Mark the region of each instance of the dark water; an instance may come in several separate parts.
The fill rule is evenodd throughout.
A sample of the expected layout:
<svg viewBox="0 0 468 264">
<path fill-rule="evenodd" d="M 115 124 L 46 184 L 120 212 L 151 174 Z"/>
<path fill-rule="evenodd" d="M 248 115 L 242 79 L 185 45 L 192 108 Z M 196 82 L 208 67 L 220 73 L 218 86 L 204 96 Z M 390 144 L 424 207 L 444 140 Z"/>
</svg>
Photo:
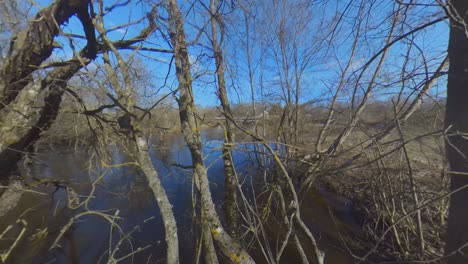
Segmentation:
<svg viewBox="0 0 468 264">
<path fill-rule="evenodd" d="M 124 258 L 118 263 L 164 263 L 165 252 L 164 231 L 158 207 L 143 175 L 134 166 L 118 166 L 110 168 L 99 166 L 93 150 L 64 146 L 40 153 L 31 169 L 31 174 L 40 179 L 55 179 L 63 181 L 77 193 L 82 201 L 88 197 L 92 189 L 91 183 L 96 182 L 92 197 L 87 204 L 87 209 L 111 215 L 118 213 L 119 218 L 116 222 L 120 229 L 113 227 L 101 217 L 94 215 L 80 217 L 59 242 L 60 248 L 49 250 L 60 230 L 72 217 L 86 210 L 85 205 L 73 211 L 67 208 L 67 192 L 62 188 L 56 189 L 53 185 L 37 188 L 46 195 L 26 193 L 16 208 L 0 221 L 0 233 L 9 225 L 13 227 L 0 243 L 0 249 L 4 249 L 11 245 L 23 226 L 15 221 L 23 218 L 27 223 L 25 236 L 10 256 L 9 263 L 106 263 L 109 252 L 114 251 L 119 241 L 123 241 L 116 252 L 115 259 Z M 151 155 L 154 164 L 160 175 L 176 216 L 180 241 L 181 263 L 194 263 L 194 250 L 197 238 L 192 206 L 192 184 L 191 171 L 174 165 L 190 166 L 191 162 L 190 154 L 181 135 L 171 135 L 163 139 L 162 143 L 152 145 Z M 320 236 L 319 242 L 325 246 L 327 263 L 351 263 L 348 255 L 337 249 L 332 241 L 339 241 L 336 224 L 330 217 L 329 208 L 334 208 L 346 218 L 350 215 L 344 203 L 315 192 L 309 199 L 317 201 L 304 209 L 304 214 L 309 219 L 308 223 Z M 222 216 L 222 205 L 224 184 L 220 145 L 223 139 L 222 130 L 211 129 L 202 131 L 205 159 L 211 184 L 212 195 Z M 234 159 L 241 175 L 255 175 L 255 168 L 251 151 L 234 151 Z M 124 151 L 116 147 L 108 147 L 107 151 L 114 165 L 130 161 Z M 285 263 L 295 263 L 294 252 L 286 252 Z M 239 149 L 252 150 L 252 145 L 239 145 Z M 139 253 L 127 256 L 129 253 L 142 248 Z"/>
</svg>

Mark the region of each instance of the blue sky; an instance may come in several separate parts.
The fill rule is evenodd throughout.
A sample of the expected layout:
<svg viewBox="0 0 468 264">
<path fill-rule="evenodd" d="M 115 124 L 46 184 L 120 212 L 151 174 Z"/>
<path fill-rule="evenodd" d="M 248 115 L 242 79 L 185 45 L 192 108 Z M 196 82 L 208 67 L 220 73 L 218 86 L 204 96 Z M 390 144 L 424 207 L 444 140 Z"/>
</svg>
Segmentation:
<svg viewBox="0 0 468 264">
<path fill-rule="evenodd" d="M 336 81 L 344 62 L 349 56 L 354 33 L 352 29 L 360 1 L 329 1 L 328 4 L 319 4 L 310 6 L 310 20 L 305 32 L 301 36 L 300 48 L 304 53 L 309 49 L 316 49 L 301 79 L 301 102 L 306 102 L 323 96 L 336 86 Z M 230 28 L 223 47 L 226 53 L 228 85 L 231 99 L 234 103 L 246 103 L 251 101 L 245 49 L 243 45 L 245 41 L 245 28 L 242 13 L 238 10 L 228 15 L 235 21 L 225 21 Z M 281 88 L 280 81 L 284 73 L 277 70 L 278 62 L 273 53 L 278 50 L 274 45 L 275 37 L 263 37 L 263 41 L 272 41 L 272 47 L 263 49 L 258 38 L 252 35 L 251 44 L 256 93 L 260 93 L 260 78 L 263 77 L 265 90 L 270 100 L 277 101 L 281 98 Z M 410 53 L 416 59 L 408 64 L 408 68 L 422 70 L 423 61 L 426 60 L 431 72 L 443 58 L 448 39 L 448 22 L 442 22 L 411 36 L 417 45 L 412 47 Z M 386 30 L 389 26 L 389 20 L 384 18 L 395 1 L 376 1 L 371 12 L 364 14 L 368 37 L 360 39 L 362 44 L 355 57 L 352 68 L 357 70 L 378 50 L 382 48 Z M 162 87 L 161 93 L 165 93 L 177 86 L 173 68 L 169 78 L 166 77 L 171 56 L 166 54 L 143 52 L 138 57 L 138 64 L 143 66 L 143 71 L 148 78 L 146 90 L 147 94 L 151 94 Z M 107 15 L 105 20 L 108 27 L 115 27 L 141 18 L 149 9 L 148 5 L 137 4 L 133 2 L 125 7 L 117 8 Z M 201 45 L 192 45 L 189 51 L 193 65 L 193 75 L 208 71 L 212 73 L 215 69 L 214 60 L 204 55 L 210 53 L 209 42 L 206 35 L 202 34 L 199 40 Z M 281 14 L 293 14 L 298 10 L 290 9 L 295 5 L 285 5 L 287 10 L 278 9 L 271 18 L 261 12 L 269 12 L 259 1 L 251 23 L 252 31 L 269 30 L 267 34 L 273 34 L 275 30 L 274 23 Z M 196 103 L 203 106 L 219 105 L 215 92 L 216 91 L 214 75 L 210 74 L 195 80 L 194 85 Z M 391 80 L 400 71 L 406 54 L 409 40 L 405 40 L 398 43 L 390 50 L 385 66 L 384 74 L 379 79 L 383 86 L 386 78 Z M 185 18 L 187 22 L 186 30 L 188 42 L 193 40 L 198 33 L 197 27 L 201 27 L 208 17 L 202 7 L 190 6 L 185 1 L 181 1 L 181 8 L 183 12 L 190 9 Z M 438 7 L 415 7 L 408 17 L 407 25 L 394 35 L 402 34 L 411 28 L 411 22 L 415 26 L 432 19 L 431 15 L 436 11 Z M 325 38 L 321 41 L 321 37 L 327 36 L 328 22 L 332 23 L 334 17 L 341 14 L 346 7 L 346 11 L 338 28 L 339 32 L 331 46 Z M 110 36 L 114 40 L 133 37 L 144 27 L 146 22 L 128 28 L 115 30 Z M 72 53 L 65 38 L 61 37 L 60 42 L 64 43 L 64 48 L 56 51 L 53 58 L 64 59 L 71 57 Z M 63 31 L 70 33 L 82 34 L 82 29 L 77 18 L 72 18 Z M 161 36 L 157 34 L 144 45 L 162 48 L 168 48 L 167 42 L 161 40 Z M 376 99 L 389 97 L 400 88 L 397 84 L 380 90 Z M 445 90 L 445 82 L 443 78 L 431 92 L 443 95 Z M 38 4 L 44 7 L 52 1 L 40 0 Z M 265 70 L 261 77 L 260 62 L 262 62 Z M 76 46 L 85 45 L 84 41 L 76 41 Z M 414 77 L 415 86 L 421 77 Z M 287 51 L 289 55 L 291 44 L 287 43 Z M 266 21 L 271 21 L 270 25 L 261 25 Z M 342 99 L 346 101 L 348 97 L 344 93 Z M 32 9 L 30 13 L 35 13 L 37 9 Z M 256 96 L 256 101 L 260 101 L 260 96 Z M 366 76 L 363 83 L 370 77 Z"/>
</svg>

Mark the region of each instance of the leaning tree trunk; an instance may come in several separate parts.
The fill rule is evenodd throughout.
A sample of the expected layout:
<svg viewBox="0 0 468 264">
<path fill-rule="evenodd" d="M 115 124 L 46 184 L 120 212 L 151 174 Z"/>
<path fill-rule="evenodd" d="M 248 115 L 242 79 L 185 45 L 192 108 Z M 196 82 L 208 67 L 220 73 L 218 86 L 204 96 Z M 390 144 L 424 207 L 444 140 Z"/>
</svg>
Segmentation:
<svg viewBox="0 0 468 264">
<path fill-rule="evenodd" d="M 202 150 L 202 146 L 199 127 L 195 118 L 195 106 L 192 87 L 192 80 L 190 70 L 190 65 L 183 26 L 182 14 L 181 14 L 176 0 L 168 0 L 168 8 L 170 28 L 170 35 L 174 50 L 174 54 L 176 69 L 176 74 L 179 84 L 180 96 L 178 100 L 180 121 L 184 136 L 191 154 L 195 181 L 201 197 L 202 222 L 206 221 L 207 225 L 202 228 L 207 228 L 211 231 L 211 236 L 223 254 L 229 259 L 230 263 L 255 263 L 249 255 L 237 242 L 233 240 L 223 228 L 215 209 L 215 206 L 211 196 L 207 174 L 207 170 L 204 164 Z M 207 261 L 217 262 L 217 258 L 213 257 Z M 205 241 L 205 247 L 210 244 L 210 241 Z"/>
<path fill-rule="evenodd" d="M 104 67 L 113 89 L 117 95 L 121 109 L 125 113 L 117 120 L 122 131 L 126 131 L 127 136 L 136 147 L 136 152 L 133 158 L 143 173 L 159 207 L 165 231 L 165 239 L 167 246 L 167 252 L 166 264 L 178 264 L 180 260 L 179 257 L 179 242 L 175 217 L 171 205 L 161 181 L 160 177 L 150 158 L 150 154 L 149 145 L 145 136 L 141 131 L 141 119 L 135 112 L 135 92 L 132 86 L 130 72 L 126 62 L 114 44 L 105 36 L 104 22 L 102 18 L 94 22 L 96 28 L 101 35 L 103 41 L 109 48 L 116 58 L 118 67 L 112 67 L 108 50 L 103 52 Z M 140 40 L 144 40 L 156 27 L 154 20 L 154 10 L 147 14 L 149 21 L 149 25 L 139 36 Z M 122 78 L 120 79 L 116 69 L 120 70 Z M 121 120 L 127 119 L 126 122 Z"/>
<path fill-rule="evenodd" d="M 0 109 L 5 107 L 16 98 L 18 94 L 25 86 L 31 84 L 33 77 L 30 75 L 39 68 L 37 67 L 51 55 L 55 45 L 54 39 L 58 34 L 60 26 L 68 21 L 72 16 L 77 15 L 84 27 L 88 41 L 95 42 L 94 29 L 91 23 L 91 19 L 88 13 L 89 0 L 57 0 L 49 6 L 39 11 L 34 20 L 30 22 L 28 27 L 16 36 L 12 38 L 10 48 L 1 73 L 0 90 Z M 93 45 L 88 45 L 90 54 L 95 54 L 97 46 Z"/>
<path fill-rule="evenodd" d="M 446 111 L 445 124 L 447 133 L 446 140 L 446 148 L 450 169 L 450 189 L 453 193 L 450 202 L 447 233 L 446 254 L 452 254 L 447 263 L 468 263 L 468 230 L 467 226 L 468 220 L 468 176 L 468 140 L 465 135 L 468 131 L 468 31 L 467 25 L 468 20 L 465 14 L 468 12 L 468 1 L 464 0 L 451 0 L 448 9 L 451 15 L 450 20 L 450 36 L 448 50 L 450 64 L 448 78 Z"/>
<path fill-rule="evenodd" d="M 212 47 L 214 53 L 217 71 L 216 70 L 218 85 L 218 96 L 221 102 L 221 103 L 225 117 L 225 138 L 222 150 L 225 176 L 225 202 L 224 207 L 228 230 L 231 236 L 237 236 L 238 221 L 237 206 L 237 183 L 233 161 L 232 152 L 232 148 L 234 144 L 234 126 L 231 121 L 232 117 L 232 112 L 227 93 L 225 81 L 223 53 L 220 46 L 222 44 L 218 42 L 218 34 L 217 30 L 218 24 L 222 25 L 222 22 L 217 19 L 221 19 L 221 15 L 217 13 L 217 0 L 210 0 L 210 12 L 212 17 L 211 22 Z M 221 34 L 223 34 L 222 27 L 221 28 Z"/>
<path fill-rule="evenodd" d="M 97 45 L 94 31 L 88 11 L 89 1 L 73 1 L 57 0 L 48 7 L 41 10 L 27 28 L 14 37 L 10 43 L 10 48 L 0 73 L 0 182 L 10 187 L 23 188 L 21 182 L 11 177 L 17 167 L 16 164 L 24 154 L 30 151 L 31 147 L 52 124 L 56 119 L 67 83 L 78 71 L 96 57 Z M 81 51 L 80 55 L 67 62 L 62 63 L 41 80 L 34 80 L 32 75 L 51 54 L 54 47 L 54 39 L 58 33 L 60 26 L 76 13 L 83 26 L 87 39 L 87 46 Z M 19 202 L 22 192 L 15 189 L 11 189 L 1 194 L 0 217 L 4 215 Z M 42 91 L 46 91 L 41 108 L 37 107 L 39 95 Z"/>
<path fill-rule="evenodd" d="M 16 167 L 16 163 L 28 152 L 41 136 L 54 122 L 59 112 L 62 98 L 69 80 L 80 70 L 96 58 L 97 52 L 102 51 L 103 46 L 98 43 L 95 36 L 95 28 L 88 11 L 90 0 L 56 0 L 49 6 L 39 11 L 35 19 L 30 22 L 27 28 L 12 39 L 10 48 L 0 73 L 0 181 L 4 184 L 9 184 L 10 178 Z M 44 78 L 35 80 L 33 76 L 36 70 L 40 69 L 45 60 L 51 55 L 55 46 L 54 41 L 59 32 L 59 26 L 65 23 L 75 14 L 80 21 L 87 40 L 87 45 L 78 54 L 68 61 L 48 64 L 52 68 Z M 118 41 L 115 45 L 124 48 L 141 41 L 147 37 L 151 30 L 143 29 L 137 37 L 131 39 Z"/>
<path fill-rule="evenodd" d="M 1 71 L 0 82 L 0 158 L 1 180 L 6 181 L 14 165 L 21 157 L 21 153 L 25 152 L 26 148 L 35 142 L 43 131 L 48 129 L 55 119 L 60 105 L 62 95 L 69 79 L 79 70 L 96 57 L 97 45 L 93 26 L 88 11 L 89 1 L 76 1 L 57 0 L 48 7 L 39 11 L 35 19 L 30 22 L 28 27 L 12 39 L 10 48 Z M 80 53 L 81 58 L 75 58 L 67 62 L 62 63 L 47 75 L 43 80 L 34 81 L 32 74 L 51 55 L 54 48 L 54 39 L 59 31 L 59 26 L 76 14 L 83 26 L 88 42 L 86 48 Z M 36 107 L 38 94 L 44 90 L 49 91 L 45 97 L 43 107 L 38 111 Z"/>
</svg>

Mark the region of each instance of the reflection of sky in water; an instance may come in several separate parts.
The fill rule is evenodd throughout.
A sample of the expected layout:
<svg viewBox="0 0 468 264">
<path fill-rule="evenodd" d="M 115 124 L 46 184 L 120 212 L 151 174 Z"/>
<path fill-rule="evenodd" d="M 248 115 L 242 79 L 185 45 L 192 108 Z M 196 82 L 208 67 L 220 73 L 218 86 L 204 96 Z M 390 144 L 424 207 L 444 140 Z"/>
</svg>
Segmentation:
<svg viewBox="0 0 468 264">
<path fill-rule="evenodd" d="M 91 191 L 90 185 L 106 171 L 88 205 L 90 209 L 112 214 L 118 210 L 121 218 L 117 222 L 125 234 L 132 232 L 128 242 L 122 244 L 116 258 L 121 257 L 141 247 L 149 246 L 149 248 L 119 263 L 164 263 L 166 248 L 163 225 L 157 204 L 145 178 L 137 168 L 130 166 L 113 167 L 107 170 L 97 165 L 96 158 L 90 166 L 89 160 L 95 153 L 91 150 L 82 149 L 74 150 L 65 146 L 42 153 L 36 157 L 46 166 L 36 163 L 31 171 L 33 175 L 39 178 L 51 178 L 66 181 L 81 197 L 81 202 Z M 0 231 L 15 222 L 21 214 L 28 223 L 28 235 L 12 254 L 11 263 L 51 263 L 99 263 L 105 263 L 109 246 L 110 224 L 95 215 L 80 218 L 65 235 L 60 242 L 61 248 L 47 251 L 60 230 L 73 215 L 83 212 L 83 208 L 73 211 L 66 209 L 67 193 L 63 188 L 53 193 L 55 187 L 39 187 L 38 191 L 45 192 L 47 196 L 24 195 L 19 205 L 8 215 L 0 219 Z M 150 153 L 153 163 L 157 169 L 173 208 L 177 223 L 178 231 L 181 263 L 193 263 L 196 238 L 192 229 L 197 223 L 192 214 L 192 173 L 190 169 L 185 169 L 173 165 L 191 166 L 191 158 L 182 134 L 166 136 L 160 143 L 154 140 L 150 142 Z M 337 215 L 351 216 L 350 206 L 343 206 L 341 201 L 326 193 L 314 192 L 308 199 L 307 205 L 302 212 L 306 219 L 306 223 L 315 232 L 320 235 L 320 241 L 332 263 L 350 263 L 337 260 L 343 256 L 332 246 L 326 246 L 327 239 L 339 240 L 336 229 L 329 215 L 330 206 L 334 208 Z M 212 195 L 222 219 L 222 203 L 224 195 L 224 182 L 222 154 L 223 133 L 222 129 L 208 129 L 202 131 L 204 157 L 210 180 Z M 257 169 L 254 144 L 236 144 L 233 156 L 240 180 L 247 179 L 244 183 L 244 193 L 249 197 L 251 193 L 250 176 L 256 175 Z M 107 149 L 113 165 L 128 162 L 129 158 L 121 148 L 110 145 Z M 49 235 L 46 239 L 35 239 L 32 235 L 47 227 Z M 122 235 L 114 229 L 112 233 L 113 248 Z M 298 256 L 295 252 L 285 255 L 285 259 L 294 259 Z M 0 241 L 0 249 L 11 245 L 4 241 Z M 348 223 L 353 224 L 353 220 L 345 219 Z M 17 234 L 21 231 L 17 228 L 13 231 Z"/>
<path fill-rule="evenodd" d="M 101 211 L 112 214 L 117 210 L 123 219 L 118 222 L 126 234 L 138 226 L 131 237 L 131 245 L 134 249 L 150 245 L 150 248 L 134 256 L 133 263 L 144 263 L 150 258 L 152 263 L 165 256 L 165 247 L 162 222 L 157 205 L 152 193 L 147 186 L 146 180 L 139 170 L 130 166 L 124 166 L 109 169 L 96 188 L 93 198 L 89 204 L 89 209 Z M 191 230 L 193 224 L 191 205 L 192 179 L 191 170 L 174 166 L 170 164 L 191 165 L 191 157 L 182 135 L 172 135 L 165 138 L 161 145 L 152 141 L 150 154 L 160 176 L 175 213 L 179 230 L 182 263 L 192 262 L 194 241 Z M 96 263 L 105 251 L 109 249 L 109 240 L 110 225 L 96 216 L 85 216 L 79 220 L 61 241 L 62 248 L 48 252 L 38 247 L 36 256 L 26 254 L 20 255 L 16 252 L 14 261 L 19 263 L 30 262 L 44 263 L 56 258 L 55 263 L 71 263 L 76 256 L 80 263 Z M 90 182 L 95 181 L 105 170 L 88 164 L 92 151 L 80 149 L 76 151 L 62 147 L 38 156 L 47 166 L 37 164 L 33 169 L 33 174 L 39 178 L 51 178 L 67 181 L 79 195 L 88 195 L 90 191 Z M 60 188 L 53 196 L 53 203 L 50 196 L 39 196 L 25 195 L 20 205 L 13 213 L 16 217 L 30 207 L 42 203 L 42 209 L 26 215 L 29 222 L 36 228 L 48 227 L 52 234 L 48 240 L 55 239 L 55 232 L 68 221 L 71 215 L 83 211 L 71 212 L 65 208 L 67 192 Z M 202 133 L 205 161 L 210 179 L 213 198 L 219 204 L 223 198 L 224 179 L 221 155 L 221 148 L 223 141 L 223 131 L 219 129 L 206 129 Z M 248 154 L 241 151 L 236 151 L 232 154 L 236 164 L 246 169 L 239 169 L 239 176 L 248 170 Z M 113 164 L 129 162 L 127 155 L 116 147 L 107 147 Z M 121 248 L 122 255 L 131 252 L 130 243 L 125 243 Z M 25 243 L 17 249 L 26 252 L 30 251 L 29 244 Z M 51 194 L 53 187 L 44 187 L 42 190 Z M 240 149 L 252 149 L 252 146 L 238 145 Z M 113 237 L 116 242 L 121 237 L 114 231 Z M 1 223 L 0 228 L 7 223 L 11 223 L 11 219 Z M 44 244 L 50 246 L 50 240 Z M 221 210 L 220 204 L 217 209 Z"/>
</svg>

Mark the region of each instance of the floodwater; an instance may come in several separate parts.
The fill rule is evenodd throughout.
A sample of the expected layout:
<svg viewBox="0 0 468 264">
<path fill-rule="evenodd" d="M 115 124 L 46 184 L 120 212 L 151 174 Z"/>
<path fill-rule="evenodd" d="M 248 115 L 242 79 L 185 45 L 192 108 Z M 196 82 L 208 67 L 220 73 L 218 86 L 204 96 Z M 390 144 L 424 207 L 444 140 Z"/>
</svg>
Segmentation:
<svg viewBox="0 0 468 264">
<path fill-rule="evenodd" d="M 44 194 L 25 193 L 17 207 L 0 220 L 0 235 L 9 225 L 13 225 L 0 242 L 0 252 L 10 247 L 24 227 L 25 234 L 10 255 L 7 263 L 106 263 L 110 252 L 114 253 L 115 259 L 120 259 L 119 263 L 165 263 L 165 246 L 163 225 L 156 202 L 142 174 L 134 166 L 115 166 L 108 168 L 97 165 L 93 150 L 63 146 L 38 154 L 30 170 L 31 175 L 40 179 L 52 179 L 59 180 L 74 190 L 81 202 L 89 198 L 86 209 L 84 205 L 74 211 L 67 208 L 67 190 L 51 186 L 43 186 L 36 189 Z M 182 168 L 191 164 L 191 159 L 182 135 L 166 136 L 159 144 L 152 144 L 151 156 L 162 180 L 176 217 L 180 242 L 181 263 L 194 263 L 197 237 L 194 230 L 197 224 L 193 219 L 191 170 Z M 342 239 L 340 230 L 356 228 L 349 202 L 324 192 L 314 191 L 306 199 L 303 206 L 303 217 L 316 235 L 319 246 L 326 252 L 326 263 L 352 263 L 352 259 L 340 244 Z M 202 131 L 205 159 L 211 184 L 212 194 L 221 216 L 224 184 L 222 159 L 220 159 L 223 136 L 222 129 L 207 129 Z M 234 159 L 240 175 L 246 177 L 255 175 L 255 168 L 250 145 L 239 145 L 240 150 L 234 152 Z M 61 230 L 71 218 L 89 209 L 103 214 L 119 216 L 115 221 L 119 228 L 113 227 L 99 215 L 85 215 L 77 219 L 58 243 L 59 248 L 49 249 Z M 112 159 L 112 165 L 127 163 L 128 158 L 124 151 L 116 147 L 109 147 L 107 151 Z M 287 250 L 282 263 L 300 263 L 293 250 Z M 260 252 L 251 252 L 258 263 L 265 263 Z"/>
</svg>

